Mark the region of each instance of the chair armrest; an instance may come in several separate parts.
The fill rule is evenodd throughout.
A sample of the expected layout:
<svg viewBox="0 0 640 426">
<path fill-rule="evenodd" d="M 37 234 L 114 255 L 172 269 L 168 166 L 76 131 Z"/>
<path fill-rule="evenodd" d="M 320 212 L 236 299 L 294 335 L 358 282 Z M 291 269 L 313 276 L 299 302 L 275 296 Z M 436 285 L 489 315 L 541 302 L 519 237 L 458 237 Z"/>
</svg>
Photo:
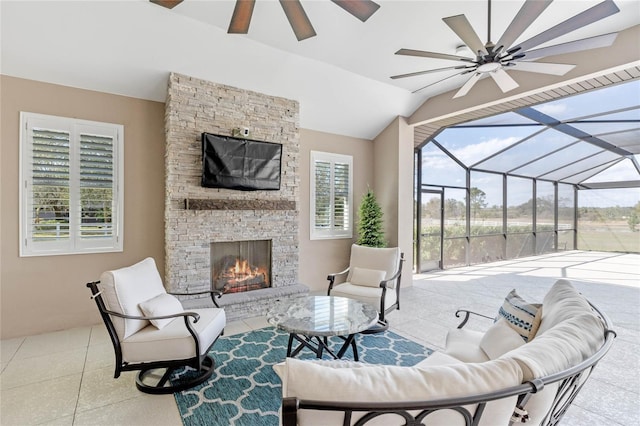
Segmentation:
<svg viewBox="0 0 640 426">
<path fill-rule="evenodd" d="M 172 292 L 168 292 L 168 294 L 178 296 L 186 296 L 195 295 L 206 294 L 210 294 L 212 301 L 215 306 L 219 308 L 219 306 L 215 299 L 217 296 L 217 298 L 221 298 L 223 294 L 221 291 L 215 290 L 203 290 L 205 291 L 191 292 L 182 293 Z"/>
<path fill-rule="evenodd" d="M 387 283 L 390 282 L 394 281 L 400 276 L 402 271 L 400 269 L 390 278 L 386 280 L 382 280 L 380 283 L 380 287 L 387 287 Z"/>
<path fill-rule="evenodd" d="M 327 295 L 330 295 L 330 293 L 333 287 L 335 280 L 336 276 L 342 275 L 346 273 L 350 270 L 350 267 L 347 267 L 346 269 L 340 272 L 332 273 L 327 276 L 327 280 L 329 281 L 329 285 Z"/>
<path fill-rule="evenodd" d="M 471 315 L 473 315 L 492 320 L 494 320 L 494 317 L 487 316 L 482 314 L 467 310 L 463 309 L 460 309 L 455 312 L 455 317 L 459 318 L 461 313 L 464 313 L 465 315 L 462 321 L 457 327 L 459 329 L 463 328 L 464 326 L 468 321 Z"/>
<path fill-rule="evenodd" d="M 169 315 L 159 316 L 140 316 L 128 315 L 119 313 L 105 309 L 104 312 L 110 315 L 126 319 L 145 320 L 150 320 L 163 319 L 183 317 L 193 317 L 195 322 L 199 321 L 200 317 L 199 313 L 191 312 L 187 311 Z"/>
</svg>

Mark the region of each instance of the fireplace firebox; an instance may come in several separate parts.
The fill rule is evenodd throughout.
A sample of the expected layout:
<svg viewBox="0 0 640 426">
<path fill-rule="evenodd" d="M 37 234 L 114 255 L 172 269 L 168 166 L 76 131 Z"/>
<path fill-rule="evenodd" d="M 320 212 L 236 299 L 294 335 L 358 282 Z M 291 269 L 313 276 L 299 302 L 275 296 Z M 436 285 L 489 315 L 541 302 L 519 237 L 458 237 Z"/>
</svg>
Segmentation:
<svg viewBox="0 0 640 426">
<path fill-rule="evenodd" d="M 212 287 L 224 293 L 236 293 L 271 287 L 271 240 L 253 240 L 249 241 L 212 242 L 210 250 L 211 256 L 211 273 Z"/>
</svg>

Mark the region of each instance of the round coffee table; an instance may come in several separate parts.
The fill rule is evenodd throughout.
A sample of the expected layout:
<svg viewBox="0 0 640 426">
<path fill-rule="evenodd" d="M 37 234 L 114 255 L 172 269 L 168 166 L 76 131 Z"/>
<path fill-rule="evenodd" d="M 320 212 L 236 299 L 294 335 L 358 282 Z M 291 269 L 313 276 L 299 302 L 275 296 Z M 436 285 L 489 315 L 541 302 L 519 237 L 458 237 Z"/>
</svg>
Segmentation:
<svg viewBox="0 0 640 426">
<path fill-rule="evenodd" d="M 378 313 L 373 306 L 356 300 L 342 297 L 326 296 L 306 296 L 292 301 L 282 302 L 273 307 L 267 314 L 268 321 L 280 329 L 289 333 L 289 339 L 287 351 L 287 357 L 293 357 L 306 347 L 315 353 L 317 358 L 321 358 L 324 351 L 328 353 L 335 359 L 342 358 L 349 347 L 353 350 L 354 360 L 358 362 L 358 354 L 354 336 L 358 333 L 368 329 L 377 323 Z M 328 336 L 337 336 L 345 341 L 336 354 L 327 345 Z M 295 339 L 300 344 L 293 350 L 292 346 Z"/>
</svg>

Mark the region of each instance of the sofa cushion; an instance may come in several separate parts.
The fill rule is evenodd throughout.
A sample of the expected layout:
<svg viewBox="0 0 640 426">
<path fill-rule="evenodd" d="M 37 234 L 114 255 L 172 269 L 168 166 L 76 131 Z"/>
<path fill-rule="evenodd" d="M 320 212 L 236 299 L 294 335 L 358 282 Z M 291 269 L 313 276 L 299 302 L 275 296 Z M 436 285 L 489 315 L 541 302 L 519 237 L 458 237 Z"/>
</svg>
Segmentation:
<svg viewBox="0 0 640 426">
<path fill-rule="evenodd" d="M 445 365 L 460 364 L 464 362 L 441 351 L 436 351 L 431 354 L 426 358 L 415 365 L 414 367 L 421 367 L 438 366 Z"/>
<path fill-rule="evenodd" d="M 590 313 L 583 313 L 560 323 L 538 336 L 532 341 L 503 355 L 503 358 L 512 358 L 521 365 L 525 381 L 557 373 L 578 364 L 596 352 L 602 345 L 604 341 L 604 325 L 598 317 Z"/>
<path fill-rule="evenodd" d="M 484 334 L 479 343 L 480 349 L 491 359 L 495 359 L 508 352 L 525 344 L 524 341 L 518 332 L 513 329 L 505 319 L 501 318 L 490 327 Z"/>
<path fill-rule="evenodd" d="M 166 293 L 162 293 L 146 301 L 139 304 L 139 307 L 146 317 L 153 317 L 171 315 L 183 312 L 184 310 L 181 303 L 175 296 Z M 158 319 L 150 320 L 151 324 L 160 330 L 177 318 L 168 318 L 166 319 Z"/>
<path fill-rule="evenodd" d="M 570 282 L 561 278 L 552 286 L 543 299 L 543 304 L 544 308 L 543 312 L 542 319 L 538 333 L 541 334 L 563 321 L 584 313 L 591 313 L 593 312 L 586 298 L 580 294 Z"/>
<path fill-rule="evenodd" d="M 365 286 L 377 288 L 380 288 L 380 282 L 385 279 L 386 272 L 382 270 L 354 267 L 353 270 L 350 282 L 355 285 Z"/>
<path fill-rule="evenodd" d="M 326 364 L 320 364 L 287 357 L 284 368 L 276 369 L 282 380 L 283 397 L 294 396 L 301 399 L 335 402 L 351 401 L 356 402 L 386 402 L 419 401 L 452 397 L 460 397 L 489 392 L 521 384 L 522 374 L 516 363 L 507 359 L 498 359 L 482 364 L 458 364 L 442 366 L 414 367 L 389 366 L 364 364 L 357 368 L 335 368 Z M 487 404 L 480 425 L 508 424 L 515 402 L 515 397 Z M 336 412 L 300 410 L 298 417 L 298 425 L 315 425 L 342 424 L 343 414 Z M 443 410 L 425 418 L 425 425 L 464 425 L 464 420 L 460 415 L 450 410 Z M 368 422 L 367 426 L 405 424 L 397 416 L 385 415 Z M 352 425 L 363 415 L 355 413 L 351 420 Z M 476 407 L 469 407 L 473 413 Z"/>
<path fill-rule="evenodd" d="M 126 315 L 139 316 L 145 316 L 139 307 L 140 303 L 158 295 L 166 292 L 156 266 L 154 259 L 149 257 L 133 265 L 119 269 L 105 272 L 100 276 L 100 287 L 103 293 L 103 298 L 109 310 Z M 118 335 L 122 339 L 126 338 L 149 325 L 149 321 L 145 320 L 124 319 L 112 316 L 111 319 Z"/>
<path fill-rule="evenodd" d="M 520 364 L 525 381 L 557 373 L 576 365 L 583 361 L 598 350 L 602 346 L 604 339 L 604 327 L 602 321 L 592 313 L 583 313 L 572 318 L 566 319 L 543 333 L 539 333 L 535 339 L 519 348 L 504 354 L 502 358 L 511 358 Z M 525 407 L 529 415 L 529 423 L 535 425 L 541 422 L 554 401 L 559 383 L 553 383 L 544 387 L 542 391 L 532 395 Z"/>
<path fill-rule="evenodd" d="M 457 328 L 448 331 L 445 343 L 445 353 L 461 361 L 477 363 L 488 361 L 490 359 L 486 353 L 480 348 L 480 342 L 482 339 L 484 334 L 477 331 Z"/>
<path fill-rule="evenodd" d="M 504 318 L 513 329 L 519 333 L 525 342 L 533 339 L 539 328 L 542 315 L 542 308 L 540 304 L 533 304 L 526 301 L 518 295 L 514 288 L 506 297 L 504 303 L 500 308 L 498 314 L 498 318 Z"/>
</svg>

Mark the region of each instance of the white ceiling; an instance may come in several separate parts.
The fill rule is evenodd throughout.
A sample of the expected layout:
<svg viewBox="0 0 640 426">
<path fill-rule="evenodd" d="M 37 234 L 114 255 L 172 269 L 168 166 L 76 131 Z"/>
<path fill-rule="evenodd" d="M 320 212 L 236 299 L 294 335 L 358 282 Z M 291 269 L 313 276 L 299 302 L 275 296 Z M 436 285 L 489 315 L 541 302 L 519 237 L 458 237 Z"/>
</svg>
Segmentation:
<svg viewBox="0 0 640 426">
<path fill-rule="evenodd" d="M 461 42 L 440 18 L 464 13 L 483 41 L 487 38 L 487 0 L 445 1 L 377 1 L 382 7 L 364 24 L 329 0 L 301 0 L 318 36 L 299 42 L 295 37 L 279 3 L 273 0 L 257 0 L 248 36 L 225 33 L 236 1 L 230 0 L 205 1 L 187 0 L 170 11 L 145 0 L 115 1 L 94 0 L 76 1 L 1 1 L 0 6 L 2 56 L 0 60 L 0 73 L 7 75 L 158 101 L 165 100 L 168 72 L 176 72 L 220 83 L 300 101 L 300 127 L 371 139 L 387 126 L 397 115 L 408 116 L 430 97 L 461 86 L 466 78 L 458 77 L 413 94 L 413 90 L 450 75 L 446 72 L 392 81 L 389 76 L 452 65 L 449 61 L 393 55 L 400 47 L 453 54 Z M 621 30 L 640 23 L 640 0 L 616 0 L 621 12 L 556 40 L 552 44 Z M 600 2 L 596 0 L 556 0 L 517 41 L 522 41 Z M 496 41 L 522 5 L 524 0 L 493 0 L 492 5 L 492 41 Z"/>
</svg>

